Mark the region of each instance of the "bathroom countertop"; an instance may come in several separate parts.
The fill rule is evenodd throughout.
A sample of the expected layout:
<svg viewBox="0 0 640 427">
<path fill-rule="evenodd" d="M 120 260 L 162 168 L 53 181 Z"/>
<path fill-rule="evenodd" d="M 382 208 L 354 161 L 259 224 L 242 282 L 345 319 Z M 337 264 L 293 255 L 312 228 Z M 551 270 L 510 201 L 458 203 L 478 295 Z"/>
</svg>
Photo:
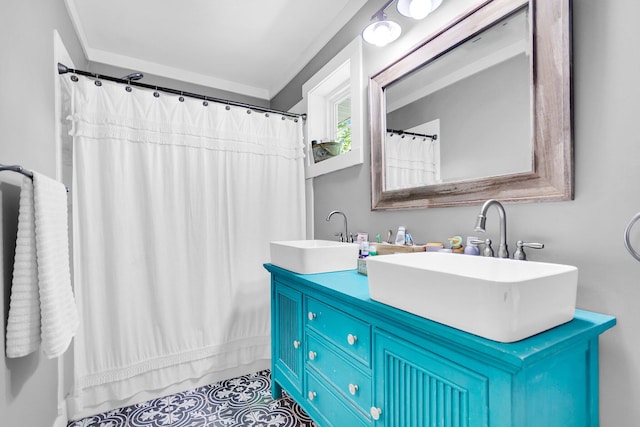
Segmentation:
<svg viewBox="0 0 640 427">
<path fill-rule="evenodd" d="M 565 347 L 579 341 L 587 341 L 595 338 L 616 324 L 616 318 L 609 315 L 576 309 L 574 318 L 569 322 L 523 340 L 512 343 L 502 343 L 482 338 L 442 324 L 420 317 L 372 300 L 369 295 L 368 278 L 353 270 L 307 275 L 294 273 L 271 264 L 264 264 L 265 268 L 276 278 L 281 276 L 292 282 L 312 289 L 316 288 L 329 296 L 333 294 L 349 297 L 349 302 L 365 310 L 374 315 L 383 317 L 391 315 L 402 320 L 408 329 L 419 333 L 426 338 L 433 335 L 448 342 L 450 346 L 457 348 L 463 347 L 472 352 L 481 352 L 494 358 L 497 363 L 518 369 L 556 353 Z"/>
</svg>

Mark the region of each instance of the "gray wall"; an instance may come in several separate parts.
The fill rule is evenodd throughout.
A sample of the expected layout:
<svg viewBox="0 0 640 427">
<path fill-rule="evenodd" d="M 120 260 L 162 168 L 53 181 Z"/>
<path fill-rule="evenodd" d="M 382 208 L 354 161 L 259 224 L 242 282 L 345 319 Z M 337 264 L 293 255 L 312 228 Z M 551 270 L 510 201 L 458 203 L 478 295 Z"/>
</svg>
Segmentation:
<svg viewBox="0 0 640 427">
<path fill-rule="evenodd" d="M 529 257 L 534 260 L 576 265 L 579 269 L 578 308 L 616 315 L 619 324 L 601 337 L 600 395 L 601 427 L 633 427 L 640 418 L 640 374 L 638 330 L 640 326 L 640 264 L 631 258 L 623 246 L 622 236 L 627 223 L 640 208 L 640 143 L 636 124 L 640 115 L 640 85 L 636 82 L 640 63 L 640 52 L 637 48 L 640 32 L 637 19 L 640 14 L 640 3 L 635 0 L 600 1 L 596 0 L 573 0 L 573 33 L 575 164 L 575 201 L 507 205 L 509 243 L 513 252 L 515 240 L 543 241 L 547 247 L 541 251 L 529 250 Z M 479 207 L 439 208 L 397 211 L 370 211 L 370 167 L 367 159 L 364 164 L 313 179 L 316 238 L 332 239 L 340 224 L 323 220 L 331 209 L 338 209 L 347 213 L 353 231 L 367 231 L 371 236 L 404 224 L 418 242 L 443 241 L 450 235 L 471 235 Z M 384 48 L 364 46 L 365 77 L 375 73 L 418 41 L 417 31 L 430 32 L 453 10 L 457 0 L 449 0 L 430 18 L 405 31 L 399 40 Z M 301 81 L 297 79 L 271 102 L 274 108 L 287 108 L 298 103 Z M 355 28 L 352 24 L 333 40 L 331 47 L 334 54 L 356 36 L 362 25 Z M 323 57 L 315 58 L 305 69 L 308 75 L 321 68 L 331 53 L 323 51 Z M 497 212 L 491 212 L 488 221 L 488 237 L 497 240 Z M 404 19 L 401 24 L 407 29 L 410 20 Z M 640 236 L 635 244 L 640 247 Z M 369 11 L 361 17 L 370 17 Z"/>
<path fill-rule="evenodd" d="M 20 164 L 51 176 L 56 175 L 54 128 L 54 75 L 53 30 L 57 29 L 77 66 L 85 66 L 86 62 L 66 10 L 63 0 L 3 0 L 0 10 L 0 42 L 4 62 L 0 71 L 0 164 Z M 0 278 L 2 285 L 0 300 L 3 315 L 1 325 L 2 331 L 0 384 L 0 424 L 9 427 L 35 427 L 52 426 L 56 418 L 58 409 L 58 360 L 48 360 L 39 352 L 23 358 L 11 359 L 5 358 L 5 335 L 16 232 L 19 187 L 7 181 L 20 182 L 9 172 L 2 172 L 3 176 L 0 186 L 0 216 L 2 221 L 1 236 Z"/>
<path fill-rule="evenodd" d="M 530 107 L 528 57 L 522 54 L 479 72 L 387 114 L 387 128 L 406 130 L 436 119 L 440 119 L 440 146 L 441 178 L 443 182 L 531 171 Z"/>
</svg>

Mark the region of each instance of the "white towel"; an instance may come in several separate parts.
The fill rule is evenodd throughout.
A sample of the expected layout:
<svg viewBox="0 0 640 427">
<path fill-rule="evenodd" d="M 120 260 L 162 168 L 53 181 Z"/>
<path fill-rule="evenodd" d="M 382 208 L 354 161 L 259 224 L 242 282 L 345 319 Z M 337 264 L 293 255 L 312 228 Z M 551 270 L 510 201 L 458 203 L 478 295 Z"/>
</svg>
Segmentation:
<svg viewBox="0 0 640 427">
<path fill-rule="evenodd" d="M 37 277 L 33 184 L 30 178 L 24 177 L 21 189 L 19 207 L 18 227 L 9 313 L 7 326 L 6 345 L 6 353 L 8 357 L 20 357 L 29 354 L 37 349 L 40 342 L 40 312 L 39 293 Z"/>
<path fill-rule="evenodd" d="M 20 200 L 18 232 L 12 289 L 7 328 L 7 341 L 6 352 L 8 357 L 21 357 L 35 351 L 41 341 L 43 353 L 49 358 L 54 358 L 64 354 L 80 323 L 70 282 L 67 214 L 67 198 L 65 185 L 35 172 L 32 181 L 26 178 L 23 182 Z"/>
</svg>

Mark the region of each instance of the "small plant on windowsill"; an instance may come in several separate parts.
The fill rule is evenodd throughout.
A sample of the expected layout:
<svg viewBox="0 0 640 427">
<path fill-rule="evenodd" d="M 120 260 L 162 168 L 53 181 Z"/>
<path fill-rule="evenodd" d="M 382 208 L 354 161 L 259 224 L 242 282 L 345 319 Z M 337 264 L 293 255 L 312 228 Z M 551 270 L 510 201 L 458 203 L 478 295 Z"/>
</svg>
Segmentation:
<svg viewBox="0 0 640 427">
<path fill-rule="evenodd" d="M 340 154 L 348 152 L 351 150 L 351 118 L 338 123 L 337 128 L 336 141 L 342 143 Z"/>
</svg>

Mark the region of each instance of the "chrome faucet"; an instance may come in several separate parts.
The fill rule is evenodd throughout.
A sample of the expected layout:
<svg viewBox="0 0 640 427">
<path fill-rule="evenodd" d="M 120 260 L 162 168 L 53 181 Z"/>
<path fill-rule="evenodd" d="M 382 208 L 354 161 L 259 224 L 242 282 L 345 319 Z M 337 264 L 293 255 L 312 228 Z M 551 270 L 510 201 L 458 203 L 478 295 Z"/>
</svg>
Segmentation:
<svg viewBox="0 0 640 427">
<path fill-rule="evenodd" d="M 330 221 L 332 216 L 336 214 L 342 215 L 344 220 L 344 234 L 340 233 L 336 235 L 339 235 L 339 240 L 342 242 L 348 242 L 349 234 L 348 236 L 347 218 L 346 216 L 343 212 L 335 210 L 328 214 L 326 221 Z M 351 242 L 353 242 L 353 240 L 351 237 Z"/>
<path fill-rule="evenodd" d="M 483 204 L 475 226 L 475 231 L 480 232 L 486 232 L 485 223 L 486 225 L 486 215 L 489 208 L 494 204 L 498 210 L 500 222 L 500 245 L 497 253 L 498 258 L 508 258 L 509 255 L 507 247 L 506 226 L 506 213 L 502 204 L 498 201 L 494 199 L 489 199 Z"/>
</svg>

